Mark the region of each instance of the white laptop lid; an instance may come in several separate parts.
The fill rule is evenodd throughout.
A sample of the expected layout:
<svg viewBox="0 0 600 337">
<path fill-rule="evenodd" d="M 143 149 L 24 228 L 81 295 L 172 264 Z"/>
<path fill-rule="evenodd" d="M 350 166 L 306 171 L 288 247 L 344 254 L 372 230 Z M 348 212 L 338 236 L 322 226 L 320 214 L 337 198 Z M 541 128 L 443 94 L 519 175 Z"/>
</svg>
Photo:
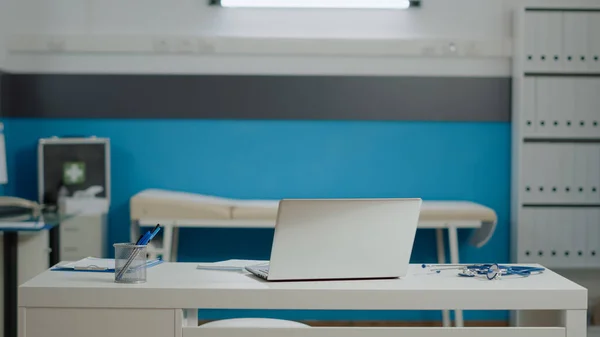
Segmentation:
<svg viewBox="0 0 600 337">
<path fill-rule="evenodd" d="M 268 280 L 346 279 L 400 277 L 406 275 L 413 246 L 422 200 L 418 198 L 410 199 L 287 199 L 280 202 L 271 255 Z"/>
</svg>

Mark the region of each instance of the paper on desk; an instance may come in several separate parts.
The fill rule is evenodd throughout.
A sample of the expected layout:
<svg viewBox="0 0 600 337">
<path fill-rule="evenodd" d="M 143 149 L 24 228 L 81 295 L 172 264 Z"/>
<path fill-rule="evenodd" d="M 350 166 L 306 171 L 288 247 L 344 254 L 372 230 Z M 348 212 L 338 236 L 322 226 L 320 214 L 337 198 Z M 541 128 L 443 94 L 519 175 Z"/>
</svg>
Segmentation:
<svg viewBox="0 0 600 337">
<path fill-rule="evenodd" d="M 245 266 L 250 266 L 264 264 L 270 262 L 266 260 L 248 260 L 232 259 L 230 260 L 222 261 L 210 263 L 200 263 L 197 265 L 197 269 L 214 270 L 220 270 L 239 271 L 244 270 Z"/>
<path fill-rule="evenodd" d="M 60 266 L 63 268 L 79 269 L 94 270 L 115 270 L 115 259 L 107 259 L 91 257 L 87 257 L 78 261 L 65 264 Z"/>
<path fill-rule="evenodd" d="M 115 272 L 115 259 L 88 257 L 78 261 L 55 266 L 52 270 L 63 271 L 78 271 L 101 272 Z M 146 269 L 157 265 L 163 262 L 160 258 L 146 261 Z M 138 266 L 137 268 L 142 266 Z"/>
</svg>

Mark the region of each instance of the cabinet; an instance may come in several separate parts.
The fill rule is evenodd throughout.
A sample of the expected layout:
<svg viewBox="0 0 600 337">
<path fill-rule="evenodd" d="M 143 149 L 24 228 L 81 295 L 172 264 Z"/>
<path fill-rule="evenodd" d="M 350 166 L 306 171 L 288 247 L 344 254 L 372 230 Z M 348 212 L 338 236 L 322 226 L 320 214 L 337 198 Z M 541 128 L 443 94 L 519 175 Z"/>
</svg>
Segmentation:
<svg viewBox="0 0 600 337">
<path fill-rule="evenodd" d="M 91 256 L 98 257 L 107 257 L 107 215 L 110 203 L 110 144 L 108 139 L 92 137 L 86 138 L 65 138 L 53 137 L 40 140 L 38 144 L 39 201 L 47 205 L 56 205 L 64 218 L 58 227 L 52 230 L 58 231 L 59 237 L 59 251 L 54 263 L 68 260 L 72 261 Z"/>
<path fill-rule="evenodd" d="M 540 263 L 548 267 L 561 269 L 586 268 L 600 268 L 600 48 L 600 6 L 574 7 L 571 2 L 565 2 L 563 7 L 521 7 L 515 14 L 515 39 L 513 77 L 513 148 L 512 219 L 512 261 L 520 263 Z"/>
</svg>

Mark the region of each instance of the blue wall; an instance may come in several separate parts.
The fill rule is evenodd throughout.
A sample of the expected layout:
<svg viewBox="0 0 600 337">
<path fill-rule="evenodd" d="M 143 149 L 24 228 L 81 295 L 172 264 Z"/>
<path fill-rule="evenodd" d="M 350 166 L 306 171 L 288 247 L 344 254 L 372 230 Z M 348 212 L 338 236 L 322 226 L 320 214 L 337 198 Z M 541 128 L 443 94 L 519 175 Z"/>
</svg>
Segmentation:
<svg viewBox="0 0 600 337">
<path fill-rule="evenodd" d="M 38 138 L 56 135 L 92 135 L 111 138 L 112 166 L 112 200 L 109 228 L 109 242 L 127 241 L 129 231 L 129 197 L 145 188 L 162 188 L 240 198 L 351 197 L 420 197 L 426 200 L 470 200 L 492 207 L 499 215 L 499 224 L 492 240 L 480 250 L 464 244 L 459 251 L 463 262 L 508 261 L 509 255 L 510 123 L 301 121 L 165 120 L 28 119 L 5 119 L 9 178 L 4 194 L 37 199 L 36 150 Z M 207 261 L 231 258 L 268 259 L 273 230 L 238 230 L 194 229 L 180 233 L 179 261 Z M 440 312 L 377 312 L 293 312 L 268 312 L 270 316 L 295 318 L 350 319 L 440 319 Z M 434 262 L 436 258 L 434 232 L 422 229 L 417 236 L 412 261 L 417 262 Z M 466 312 L 465 319 L 505 319 L 505 313 Z M 239 314 L 239 312 L 204 311 L 204 317 L 212 318 Z M 467 231 L 459 233 L 463 242 L 468 235 Z"/>
</svg>

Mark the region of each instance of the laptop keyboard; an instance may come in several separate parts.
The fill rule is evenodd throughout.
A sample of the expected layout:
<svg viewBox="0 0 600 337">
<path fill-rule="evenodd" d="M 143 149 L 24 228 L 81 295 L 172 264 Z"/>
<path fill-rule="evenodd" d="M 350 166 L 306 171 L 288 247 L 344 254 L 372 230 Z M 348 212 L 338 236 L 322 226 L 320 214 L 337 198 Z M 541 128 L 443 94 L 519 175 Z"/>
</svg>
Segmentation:
<svg viewBox="0 0 600 337">
<path fill-rule="evenodd" d="M 269 266 L 262 266 L 260 267 L 256 267 L 257 270 L 263 273 L 268 274 L 269 270 Z"/>
</svg>

